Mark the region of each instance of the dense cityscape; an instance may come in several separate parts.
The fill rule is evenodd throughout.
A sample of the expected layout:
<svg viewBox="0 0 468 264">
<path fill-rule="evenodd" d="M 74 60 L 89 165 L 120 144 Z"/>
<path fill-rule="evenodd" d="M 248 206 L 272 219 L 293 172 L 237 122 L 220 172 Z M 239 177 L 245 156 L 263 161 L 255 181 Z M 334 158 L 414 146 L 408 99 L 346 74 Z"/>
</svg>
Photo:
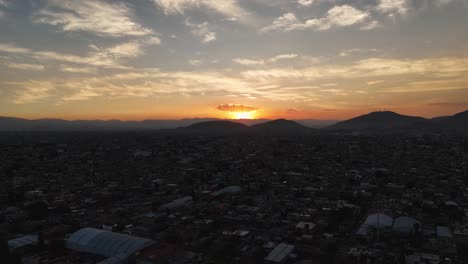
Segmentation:
<svg viewBox="0 0 468 264">
<path fill-rule="evenodd" d="M 468 0 L 0 0 L 0 264 L 468 264 Z"/>
<path fill-rule="evenodd" d="M 406 263 L 468 263 L 468 141 L 466 135 L 434 134 L 340 134 L 326 133 L 286 135 L 227 134 L 223 135 L 177 134 L 161 132 L 3 132 L 0 138 L 1 208 L 2 259 L 8 259 L 7 263 Z"/>
</svg>

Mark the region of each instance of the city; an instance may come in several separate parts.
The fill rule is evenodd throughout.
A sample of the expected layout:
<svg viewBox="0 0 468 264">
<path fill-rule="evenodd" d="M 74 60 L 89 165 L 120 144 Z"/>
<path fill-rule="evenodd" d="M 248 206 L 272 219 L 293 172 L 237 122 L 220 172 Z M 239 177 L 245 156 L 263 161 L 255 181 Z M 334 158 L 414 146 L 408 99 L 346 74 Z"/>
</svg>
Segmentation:
<svg viewBox="0 0 468 264">
<path fill-rule="evenodd" d="M 468 264 L 468 0 L 0 0 L 0 264 Z"/>
<path fill-rule="evenodd" d="M 468 141 L 466 135 L 420 133 L 412 135 L 398 133 L 359 135 L 324 133 L 287 135 L 239 134 L 180 134 L 157 132 L 3 132 L 1 137 L 2 223 L 3 247 L 8 248 L 13 263 L 152 263 L 466 263 L 468 240 Z"/>
</svg>

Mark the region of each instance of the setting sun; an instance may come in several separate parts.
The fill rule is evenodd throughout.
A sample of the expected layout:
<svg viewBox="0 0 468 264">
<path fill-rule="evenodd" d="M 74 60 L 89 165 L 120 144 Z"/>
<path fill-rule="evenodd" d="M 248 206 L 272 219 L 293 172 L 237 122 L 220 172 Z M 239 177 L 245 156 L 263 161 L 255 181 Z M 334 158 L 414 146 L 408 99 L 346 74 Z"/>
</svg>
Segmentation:
<svg viewBox="0 0 468 264">
<path fill-rule="evenodd" d="M 255 118 L 255 114 L 252 110 L 252 112 L 231 112 L 231 115 L 233 119 L 253 119 Z"/>
</svg>

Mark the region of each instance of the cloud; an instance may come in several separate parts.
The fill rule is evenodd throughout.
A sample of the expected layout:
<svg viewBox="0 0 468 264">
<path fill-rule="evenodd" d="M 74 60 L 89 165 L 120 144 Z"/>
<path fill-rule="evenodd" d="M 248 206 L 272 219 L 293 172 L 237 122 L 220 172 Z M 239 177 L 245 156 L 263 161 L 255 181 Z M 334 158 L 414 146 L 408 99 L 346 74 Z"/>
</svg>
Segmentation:
<svg viewBox="0 0 468 264">
<path fill-rule="evenodd" d="M 341 89 L 320 89 L 320 91 L 324 92 L 337 93 L 342 92 L 345 90 Z"/>
<path fill-rule="evenodd" d="M 190 60 L 189 59 L 189 64 L 193 66 L 199 66 L 203 64 L 204 63 L 200 60 L 194 59 Z"/>
<path fill-rule="evenodd" d="M 240 71 L 218 69 L 213 71 L 196 70 L 192 72 L 188 71 L 166 71 L 159 69 L 128 69 L 121 74 L 103 75 L 108 71 L 100 71 L 98 75 L 92 76 L 71 73 L 67 78 L 51 78 L 41 86 L 51 88 L 47 90 L 40 90 L 39 96 L 34 94 L 36 83 L 26 81 L 16 86 L 20 89 L 10 89 L 3 81 L 4 93 L 10 93 L 7 98 L 14 98 L 15 102 L 32 103 L 47 99 L 49 103 L 66 103 L 76 100 L 91 100 L 98 97 L 107 98 L 162 98 L 166 96 L 178 97 L 183 96 L 214 96 L 238 98 L 254 98 L 278 101 L 283 101 L 287 105 L 304 102 L 325 103 L 347 102 L 344 94 L 357 95 L 361 89 L 362 83 L 385 80 L 385 88 L 369 90 L 369 96 L 378 93 L 396 93 L 463 89 L 467 87 L 466 73 L 468 69 L 468 56 L 427 58 L 421 59 L 396 59 L 377 57 L 372 57 L 339 64 L 326 60 L 318 65 L 292 63 L 285 65 L 267 63 L 274 57 L 294 57 L 281 54 L 264 59 L 265 63 L 261 69 Z M 16 51 L 19 56 L 22 52 L 31 57 L 37 56 L 40 52 L 10 45 L 3 45 L 3 49 Z M 87 73 L 87 71 L 65 70 L 65 68 L 91 68 L 89 72 L 99 67 L 92 65 L 70 65 L 66 63 L 61 70 L 66 72 Z M 95 47 L 88 54 L 103 53 L 107 50 Z M 421 78 L 431 82 L 417 83 L 413 81 Z M 331 82 L 341 84 L 335 88 Z M 330 101 L 340 96 L 340 100 Z M 347 83 L 346 87 L 340 86 Z"/>
<path fill-rule="evenodd" d="M 114 56 L 121 57 L 136 57 L 142 54 L 143 52 L 140 43 L 133 41 L 134 42 L 123 43 L 107 49 L 107 52 Z"/>
<path fill-rule="evenodd" d="M 160 45 L 161 43 L 161 39 L 158 37 L 152 36 L 154 37 L 151 37 L 145 40 L 144 41 L 143 43 L 147 45 Z"/>
<path fill-rule="evenodd" d="M 323 81 L 335 80 L 353 85 L 354 81 L 349 82 L 345 80 L 364 80 L 372 78 L 368 85 L 375 85 L 381 80 L 385 80 L 385 89 L 373 90 L 378 93 L 412 93 L 468 89 L 468 80 L 465 76 L 468 69 L 468 54 L 460 57 L 442 57 L 415 59 L 367 58 L 344 64 L 337 64 L 323 63 L 317 66 L 270 67 L 259 69 L 242 71 L 240 75 L 247 81 L 250 87 L 254 87 L 258 91 L 263 91 L 262 87 L 273 87 L 264 90 L 265 94 L 258 96 L 281 101 L 280 95 L 291 100 L 305 101 L 316 98 L 317 92 L 321 88 L 313 88 Z M 348 88 L 340 90 L 332 89 L 321 89 L 321 92 L 342 96 L 351 92 Z M 414 82 L 422 77 L 426 82 Z M 330 96 L 325 94 L 319 94 L 319 96 Z M 357 86 L 355 90 L 361 90 Z"/>
<path fill-rule="evenodd" d="M 47 82 L 41 81 L 22 81 L 14 83 L 1 82 L 2 87 L 8 87 L 4 90 L 13 98 L 13 103 L 17 103 L 26 104 L 40 102 L 46 100 L 50 103 L 63 104 L 78 100 L 87 100 L 98 97 L 102 97 L 114 99 L 125 98 L 144 98 L 155 97 L 160 98 L 168 96 L 205 96 L 210 95 L 233 96 L 237 98 L 249 96 L 256 91 L 249 87 L 247 83 L 241 79 L 217 72 L 182 72 L 165 72 L 158 69 L 141 69 L 133 71 L 129 70 L 122 73 L 104 76 L 98 75 L 91 77 L 78 75 L 75 77 L 65 78 L 51 78 Z"/>
<path fill-rule="evenodd" d="M 291 59 L 295 58 L 299 56 L 298 54 L 282 54 L 278 55 L 274 57 L 269 59 L 269 61 L 274 62 L 276 62 L 280 60 Z"/>
<path fill-rule="evenodd" d="M 86 56 L 81 56 L 70 54 L 59 53 L 51 51 L 35 51 L 31 54 L 33 58 L 40 60 L 49 61 L 56 61 L 65 62 L 77 64 L 82 64 L 102 67 L 113 68 L 120 68 L 122 67 L 114 58 L 110 57 L 106 54 L 102 53 L 91 53 Z"/>
<path fill-rule="evenodd" d="M 250 106 L 239 104 L 223 104 L 219 105 L 215 108 L 221 111 L 228 112 L 250 112 L 258 110 L 258 108 Z"/>
<path fill-rule="evenodd" d="M 144 48 L 148 46 L 157 44 L 157 38 L 149 38 L 147 39 L 143 39 L 139 41 L 132 41 L 118 44 L 114 46 L 103 48 L 98 47 L 94 45 L 89 46 L 90 50 L 88 54 L 80 56 L 72 54 L 60 53 L 53 51 L 38 51 L 27 48 L 19 47 L 14 44 L 8 43 L 0 43 L 0 52 L 2 52 L 21 55 L 43 61 L 57 61 L 76 64 L 80 64 L 98 67 L 113 68 L 127 68 L 120 63 L 121 59 L 130 58 L 134 58 L 144 54 Z"/>
<path fill-rule="evenodd" d="M 294 30 L 299 29 L 303 29 L 305 28 L 305 24 L 301 23 L 293 13 L 287 13 L 277 18 L 273 21 L 272 25 L 265 27 L 260 30 L 260 32 L 264 33 L 272 31 L 285 31 L 285 32 Z"/>
<path fill-rule="evenodd" d="M 164 11 L 164 13 L 169 15 L 176 14 L 183 14 L 187 10 L 198 8 L 206 8 L 214 11 L 229 17 L 237 18 L 246 16 L 248 13 L 242 8 L 238 4 L 236 0 L 178 0 L 151 0 Z"/>
<path fill-rule="evenodd" d="M 264 65 L 265 63 L 265 61 L 263 60 L 256 60 L 240 58 L 236 58 L 232 60 L 234 62 L 241 65 L 251 66 L 252 65 Z"/>
<path fill-rule="evenodd" d="M 27 48 L 17 47 L 16 45 L 9 43 L 0 43 L 0 52 L 14 53 L 23 54 L 31 53 L 33 51 Z"/>
<path fill-rule="evenodd" d="M 367 84 L 369 85 L 373 85 L 385 82 L 384 80 L 374 80 L 372 81 L 368 81 Z"/>
<path fill-rule="evenodd" d="M 38 64 L 25 64 L 13 63 L 7 65 L 9 68 L 21 70 L 34 71 L 42 71 L 46 68 L 42 65 Z"/>
<path fill-rule="evenodd" d="M 409 8 L 409 4 L 407 0 L 379 0 L 379 3 L 376 8 L 377 10 L 390 16 L 394 16 L 395 14 L 404 15 L 408 12 Z"/>
<path fill-rule="evenodd" d="M 297 3 L 301 6 L 308 6 L 312 5 L 315 1 L 316 0 L 297 0 Z"/>
<path fill-rule="evenodd" d="M 89 87 L 85 87 L 78 90 L 78 91 L 70 95 L 67 95 L 63 97 L 59 103 L 60 104 L 62 104 L 71 101 L 78 101 L 87 100 L 91 98 L 100 96 L 101 94 L 93 90 L 93 89 Z"/>
<path fill-rule="evenodd" d="M 216 40 L 216 32 L 214 32 L 209 29 L 209 25 L 208 22 L 206 22 L 199 24 L 193 24 L 187 19 L 185 24 L 189 27 L 191 28 L 191 33 L 195 36 L 201 38 L 202 43 L 209 43 Z"/>
<path fill-rule="evenodd" d="M 15 98 L 13 101 L 14 104 L 27 104 L 36 102 L 50 97 L 55 92 L 55 88 L 51 82 L 43 81 L 25 81 L 27 82 L 15 83 L 11 84 L 15 87 Z"/>
<path fill-rule="evenodd" d="M 232 60 L 234 62 L 238 64 L 247 66 L 260 65 L 264 65 L 268 63 L 271 63 L 276 62 L 282 60 L 291 59 L 295 58 L 299 56 L 298 54 L 281 54 L 265 60 L 261 60 L 242 58 L 236 58 Z"/>
<path fill-rule="evenodd" d="M 61 65 L 60 71 L 61 70 L 62 72 L 73 73 L 82 73 L 87 74 L 94 73 L 96 72 L 96 68 L 86 67 L 72 67 L 65 65 Z"/>
<path fill-rule="evenodd" d="M 346 49 L 342 50 L 339 52 L 339 56 L 343 57 L 350 56 L 350 55 L 361 51 L 362 50 L 358 48 L 354 48 L 352 49 Z"/>
<path fill-rule="evenodd" d="M 152 30 L 146 28 L 134 21 L 133 17 L 133 13 L 129 6 L 121 2 L 114 2 L 110 3 L 105 1 L 83 0 L 49 0 L 46 6 L 34 15 L 33 20 L 36 23 L 42 23 L 61 27 L 63 31 L 80 31 L 89 32 L 97 35 L 118 37 L 125 36 L 140 36 L 154 34 Z"/>
<path fill-rule="evenodd" d="M 341 6 L 336 6 L 330 9 L 325 17 L 317 19 L 312 19 L 302 22 L 292 13 L 287 13 L 279 17 L 273 21 L 272 25 L 262 28 L 259 32 L 266 33 L 272 31 L 281 31 L 286 32 L 296 30 L 300 30 L 311 29 L 315 31 L 324 31 L 336 27 L 344 27 L 349 26 L 363 22 L 370 17 L 369 13 L 355 8 L 348 5 L 343 5 Z"/>
<path fill-rule="evenodd" d="M 371 30 L 382 27 L 382 24 L 379 22 L 375 20 L 371 21 L 367 23 L 360 27 L 361 30 Z"/>
<path fill-rule="evenodd" d="M 452 78 L 464 76 L 468 68 L 468 57 L 464 56 L 462 57 L 441 57 L 437 58 L 405 60 L 399 59 L 377 58 L 369 58 L 356 61 L 348 65 L 344 65 L 322 64 L 316 67 L 290 68 L 273 68 L 243 71 L 241 74 L 244 78 L 251 80 L 255 80 L 262 83 L 269 83 L 281 80 L 291 82 L 295 80 L 310 81 L 331 78 L 342 78 L 347 79 L 352 78 L 406 76 L 410 75 L 429 76 L 433 78 Z"/>
<path fill-rule="evenodd" d="M 326 18 L 322 19 L 310 20 L 306 22 L 312 25 L 316 24 L 320 30 L 325 30 L 335 26 L 339 27 L 350 26 L 363 21 L 370 16 L 367 12 L 359 10 L 351 6 L 347 5 L 341 6 L 336 6 L 329 10 Z"/>
<path fill-rule="evenodd" d="M 416 13 L 419 11 L 428 7 L 438 8 L 453 3 L 461 3 L 466 7 L 468 2 L 465 0 L 429 0 L 425 1 L 411 0 L 378 0 L 376 4 L 373 8 L 373 10 L 379 13 L 386 15 L 391 18 L 395 18 L 397 16 L 403 17 L 408 15 L 411 12 Z"/>
<path fill-rule="evenodd" d="M 468 77 L 462 75 L 458 75 L 460 76 L 449 79 L 444 78 L 442 79 L 428 79 L 424 81 L 409 81 L 406 85 L 402 85 L 379 91 L 385 93 L 408 93 L 431 92 L 445 91 L 456 90 L 468 90 L 468 86 L 467 85 L 468 81 Z"/>
</svg>

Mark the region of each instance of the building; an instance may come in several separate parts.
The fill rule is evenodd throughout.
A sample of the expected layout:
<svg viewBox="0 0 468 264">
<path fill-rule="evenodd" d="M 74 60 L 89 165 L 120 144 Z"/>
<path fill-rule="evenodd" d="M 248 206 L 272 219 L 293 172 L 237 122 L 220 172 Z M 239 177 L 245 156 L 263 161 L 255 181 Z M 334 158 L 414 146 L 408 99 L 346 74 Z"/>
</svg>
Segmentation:
<svg viewBox="0 0 468 264">
<path fill-rule="evenodd" d="M 101 264 L 122 263 L 124 262 L 133 254 L 156 243 L 155 241 L 148 239 L 131 236 L 92 228 L 83 228 L 72 234 L 66 241 L 65 246 L 70 250 L 92 254 L 107 257 L 107 259 L 101 262 Z"/>
<path fill-rule="evenodd" d="M 294 251 L 295 247 L 292 245 L 284 243 L 280 243 L 265 257 L 265 261 L 272 263 L 284 263 L 292 252 Z"/>
</svg>

